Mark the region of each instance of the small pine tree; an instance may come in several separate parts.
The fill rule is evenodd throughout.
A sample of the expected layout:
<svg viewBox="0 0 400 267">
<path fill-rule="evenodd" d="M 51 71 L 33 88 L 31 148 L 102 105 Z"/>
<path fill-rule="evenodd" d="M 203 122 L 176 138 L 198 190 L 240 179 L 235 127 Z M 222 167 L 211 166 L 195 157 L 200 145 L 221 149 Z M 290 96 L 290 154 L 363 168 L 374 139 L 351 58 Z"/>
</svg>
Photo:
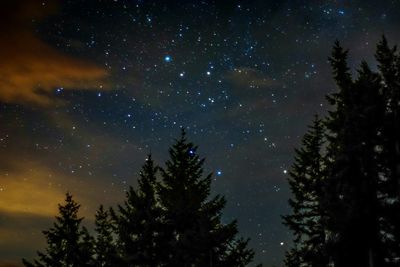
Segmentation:
<svg viewBox="0 0 400 267">
<path fill-rule="evenodd" d="M 328 264 L 325 246 L 326 239 L 325 235 L 325 231 L 322 219 L 323 211 L 321 207 L 322 189 L 325 178 L 325 159 L 321 151 L 323 147 L 325 133 L 323 123 L 316 115 L 313 123 L 308 132 L 304 135 L 301 148 L 295 150 L 296 156 L 290 175 L 289 184 L 294 198 L 289 200 L 289 204 L 292 209 L 292 214 L 283 217 L 285 224 L 294 232 L 294 246 L 291 250 L 287 252 L 285 259 L 285 265 L 289 267 L 296 266 L 322 267 Z"/>
<path fill-rule="evenodd" d="M 118 253 L 116 243 L 114 239 L 115 227 L 110 217 L 109 212 L 104 209 L 103 205 L 101 205 L 96 213 L 95 218 L 95 230 L 97 234 L 95 241 L 95 245 L 94 249 L 95 255 L 95 267 L 113 267 L 120 266 L 120 262 Z"/>
<path fill-rule="evenodd" d="M 225 205 L 225 199 L 218 195 L 210 199 L 211 173 L 203 178 L 203 167 L 204 159 L 200 159 L 196 152 L 197 148 L 191 143 L 187 141 L 185 131 L 182 130 L 181 138 L 169 149 L 170 158 L 166 163 L 166 169 L 161 169 L 162 179 L 158 190 L 160 203 L 163 210 L 162 216 L 164 229 L 167 233 L 164 241 L 167 258 L 164 266 L 244 266 L 252 260 L 254 252 L 247 248 L 247 240 L 236 239 L 237 226 L 235 221 L 228 224 L 221 224 L 221 218 L 222 210 Z"/>
<path fill-rule="evenodd" d="M 82 217 L 78 217 L 78 213 L 80 205 L 73 200 L 71 194 L 66 193 L 65 205 L 59 205 L 59 210 L 60 216 L 56 216 L 56 221 L 51 229 L 43 232 L 46 237 L 48 246 L 45 253 L 38 252 L 39 259 L 32 263 L 24 259 L 23 260 L 24 265 L 28 267 L 52 267 L 56 266 L 65 267 L 77 267 L 92 266 L 92 256 L 93 254 L 92 239 L 85 228 L 81 227 Z"/>
<path fill-rule="evenodd" d="M 126 195 L 126 202 L 118 207 L 118 212 L 113 215 L 117 224 L 118 242 L 124 262 L 130 266 L 159 266 L 160 259 L 163 249 L 160 245 L 160 239 L 162 235 L 160 231 L 160 209 L 157 204 L 156 193 L 156 174 L 158 169 L 155 165 L 150 154 L 140 172 L 140 177 L 138 181 L 138 190 L 134 190 L 131 186 Z"/>
</svg>

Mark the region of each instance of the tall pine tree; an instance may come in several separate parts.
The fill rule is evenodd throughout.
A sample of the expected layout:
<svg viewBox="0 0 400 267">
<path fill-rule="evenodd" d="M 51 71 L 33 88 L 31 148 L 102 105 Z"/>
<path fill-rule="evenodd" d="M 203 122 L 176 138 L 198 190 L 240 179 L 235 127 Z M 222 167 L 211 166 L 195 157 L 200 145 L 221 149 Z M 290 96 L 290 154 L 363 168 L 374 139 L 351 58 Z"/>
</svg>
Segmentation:
<svg viewBox="0 0 400 267">
<path fill-rule="evenodd" d="M 127 266 L 160 266 L 161 259 L 163 254 L 162 239 L 162 229 L 160 229 L 161 212 L 156 200 L 156 177 L 157 169 L 150 154 L 140 172 L 140 177 L 138 181 L 138 191 L 131 187 L 129 188 L 124 205 L 120 205 L 117 212 L 113 216 L 117 224 L 117 229 L 118 241 L 121 254 L 124 261 Z"/>
<path fill-rule="evenodd" d="M 347 53 L 337 41 L 330 59 L 335 79 L 340 91 L 327 97 L 336 110 L 330 112 L 326 123 L 328 131 L 328 170 L 323 202 L 326 213 L 327 228 L 329 235 L 329 251 L 335 267 L 348 266 L 383 266 L 383 260 L 378 223 L 379 215 L 378 189 L 379 171 L 376 148 L 379 144 L 380 124 L 382 120 L 383 103 L 380 91 L 380 76 L 371 71 L 366 63 L 362 63 L 357 80 L 353 82 L 347 65 Z"/>
<path fill-rule="evenodd" d="M 377 46 L 376 58 L 382 78 L 382 90 L 385 100 L 385 116 L 383 125 L 382 136 L 383 142 L 381 160 L 383 176 L 381 189 L 383 206 L 384 213 L 382 217 L 383 225 L 384 241 L 387 247 L 386 254 L 387 261 L 393 266 L 397 266 L 400 262 L 400 55 L 396 47 L 390 48 L 387 41 L 384 36 Z"/>
<path fill-rule="evenodd" d="M 94 244 L 95 262 L 95 267 L 116 267 L 121 265 L 122 263 L 119 257 L 115 237 L 115 226 L 110 216 L 109 212 L 104 209 L 103 205 L 101 205 L 96 213 L 95 218 L 95 230 L 97 234 Z"/>
<path fill-rule="evenodd" d="M 59 205 L 59 211 L 60 215 L 56 217 L 56 221 L 51 229 L 43 232 L 47 240 L 47 247 L 45 253 L 38 252 L 39 259 L 32 263 L 24 259 L 23 260 L 24 265 L 28 267 L 52 267 L 56 266 L 63 267 L 79 267 L 92 266 L 93 262 L 92 256 L 93 254 L 93 250 L 92 245 L 93 241 L 85 228 L 81 227 L 82 217 L 78 217 L 78 213 L 80 205 L 74 201 L 71 194 L 66 193 L 65 205 Z"/>
<path fill-rule="evenodd" d="M 289 184 L 294 198 L 289 200 L 289 204 L 292 209 L 292 214 L 284 216 L 284 223 L 293 231 L 294 237 L 294 247 L 286 253 L 285 265 L 289 267 L 297 267 L 302 266 L 319 267 L 328 266 L 327 256 L 325 246 L 326 239 L 325 234 L 325 230 L 322 219 L 324 213 L 321 206 L 322 188 L 325 181 L 325 159 L 322 153 L 324 143 L 325 131 L 322 120 L 316 116 L 312 125 L 302 139 L 302 144 L 301 148 L 295 150 L 296 156 L 290 175 Z"/>
<path fill-rule="evenodd" d="M 187 141 L 185 132 L 183 129 L 181 136 L 169 150 L 170 159 L 166 163 L 166 169 L 161 169 L 162 179 L 158 191 L 161 205 L 163 210 L 163 225 L 166 232 L 167 244 L 166 248 L 167 260 L 163 266 L 245 266 L 252 260 L 254 252 L 247 248 L 247 240 L 237 239 L 237 226 L 235 221 L 224 225 L 221 221 L 222 210 L 225 205 L 225 199 L 218 195 L 210 199 L 211 174 L 203 176 L 203 168 L 204 160 L 197 155 L 197 147 Z"/>
</svg>

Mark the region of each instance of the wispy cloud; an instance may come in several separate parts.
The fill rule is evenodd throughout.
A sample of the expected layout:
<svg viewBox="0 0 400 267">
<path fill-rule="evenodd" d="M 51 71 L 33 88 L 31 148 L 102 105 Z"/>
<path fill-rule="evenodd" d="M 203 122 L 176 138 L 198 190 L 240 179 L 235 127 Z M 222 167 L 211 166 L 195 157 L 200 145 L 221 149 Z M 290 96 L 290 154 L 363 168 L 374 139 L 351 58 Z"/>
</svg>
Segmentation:
<svg viewBox="0 0 400 267">
<path fill-rule="evenodd" d="M 42 5 L 42 1 L 20 1 L 16 2 L 8 1 L 2 7 L 0 11 L 0 50 L 0 101 L 11 103 L 27 103 L 45 106 L 53 104 L 55 100 L 51 96 L 52 91 L 59 86 L 65 89 L 77 89 L 82 90 L 93 89 L 100 90 L 105 88 L 107 73 L 103 68 L 89 62 L 68 56 L 41 40 L 35 33 L 32 23 L 33 19 L 41 19 L 54 13 L 56 9 L 54 5 Z"/>
<path fill-rule="evenodd" d="M 18 163 L 14 163 L 9 172 L 4 170 L 0 177 L 0 212 L 31 214 L 37 216 L 43 216 L 52 217 L 58 213 L 58 203 L 63 203 L 67 191 L 71 192 L 82 206 L 81 215 L 91 219 L 95 211 L 102 202 L 107 200 L 113 203 L 123 197 L 122 186 L 110 187 L 109 183 L 105 181 L 92 181 L 90 177 L 70 175 L 50 168 L 32 159 L 21 159 Z M 108 194 L 105 196 L 105 189 Z"/>
<path fill-rule="evenodd" d="M 251 68 L 244 67 L 242 68 L 238 68 L 231 71 L 226 75 L 227 80 L 231 82 L 234 86 L 242 88 L 261 88 L 272 87 L 280 84 L 274 79 L 268 76 L 262 72 L 258 70 Z"/>
</svg>

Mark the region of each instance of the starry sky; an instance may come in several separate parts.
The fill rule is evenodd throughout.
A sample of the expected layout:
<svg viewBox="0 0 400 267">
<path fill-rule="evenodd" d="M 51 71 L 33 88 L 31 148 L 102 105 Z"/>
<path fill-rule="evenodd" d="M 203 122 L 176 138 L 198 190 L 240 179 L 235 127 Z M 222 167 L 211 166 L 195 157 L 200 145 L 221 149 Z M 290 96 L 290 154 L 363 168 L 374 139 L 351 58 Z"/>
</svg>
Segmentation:
<svg viewBox="0 0 400 267">
<path fill-rule="evenodd" d="M 19 263 L 21 257 L 33 258 L 35 250 L 45 247 L 42 231 L 50 226 L 66 191 L 70 191 L 82 205 L 81 214 L 90 228 L 94 213 L 100 203 L 111 206 L 122 201 L 128 185 L 135 186 L 138 172 L 150 150 L 156 162 L 162 165 L 168 156 L 167 151 L 184 126 L 191 141 L 199 145 L 199 153 L 206 158 L 205 171 L 214 173 L 213 192 L 225 195 L 228 201 L 223 220 L 238 219 L 241 236 L 252 238 L 250 245 L 256 252 L 255 262 L 261 262 L 268 266 L 281 266 L 284 252 L 290 245 L 291 235 L 281 223 L 281 215 L 289 212 L 287 203 L 290 193 L 286 180 L 296 147 L 315 113 L 325 114 L 328 108 L 324 95 L 335 91 L 327 58 L 334 40 L 339 39 L 350 51 L 349 64 L 354 70 L 363 58 L 375 68 L 373 57 L 375 44 L 384 33 L 392 44 L 400 43 L 400 0 L 365 1 L 301 1 L 297 0 L 277 1 L 265 0 L 219 1 L 81 0 L 69 1 L 8 0 L 0 2 L 0 267 Z"/>
</svg>

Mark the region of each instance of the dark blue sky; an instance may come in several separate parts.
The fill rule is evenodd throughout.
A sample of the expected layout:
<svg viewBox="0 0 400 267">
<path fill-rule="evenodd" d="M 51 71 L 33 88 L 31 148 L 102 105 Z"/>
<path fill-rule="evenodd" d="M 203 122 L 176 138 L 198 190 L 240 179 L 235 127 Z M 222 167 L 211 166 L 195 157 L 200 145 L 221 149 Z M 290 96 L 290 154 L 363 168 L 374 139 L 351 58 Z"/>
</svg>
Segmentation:
<svg viewBox="0 0 400 267">
<path fill-rule="evenodd" d="M 400 1 L 130 1 L 82 1 L 5 1 L 1 3 L 0 88 L 0 260 L 14 262 L 23 256 L 32 257 L 36 249 L 44 247 L 44 239 L 40 232 L 50 225 L 65 192 L 70 190 L 82 204 L 82 212 L 88 226 L 92 224 L 94 211 L 100 203 L 111 205 L 122 201 L 127 185 L 136 185 L 137 174 L 148 152 L 152 152 L 156 161 L 162 165 L 167 157 L 167 151 L 182 126 L 186 128 L 190 139 L 199 145 L 199 153 L 206 158 L 206 170 L 214 173 L 213 192 L 225 195 L 228 202 L 223 219 L 238 218 L 241 235 L 251 238 L 251 246 L 256 252 L 256 262 L 281 266 L 284 252 L 290 245 L 291 235 L 281 223 L 280 215 L 288 213 L 287 201 L 290 195 L 286 180 L 296 146 L 315 113 L 324 114 L 328 108 L 324 95 L 336 91 L 327 61 L 333 42 L 338 38 L 350 51 L 350 66 L 355 69 L 363 58 L 374 66 L 374 48 L 381 35 L 385 33 L 392 45 L 400 42 Z"/>
</svg>

